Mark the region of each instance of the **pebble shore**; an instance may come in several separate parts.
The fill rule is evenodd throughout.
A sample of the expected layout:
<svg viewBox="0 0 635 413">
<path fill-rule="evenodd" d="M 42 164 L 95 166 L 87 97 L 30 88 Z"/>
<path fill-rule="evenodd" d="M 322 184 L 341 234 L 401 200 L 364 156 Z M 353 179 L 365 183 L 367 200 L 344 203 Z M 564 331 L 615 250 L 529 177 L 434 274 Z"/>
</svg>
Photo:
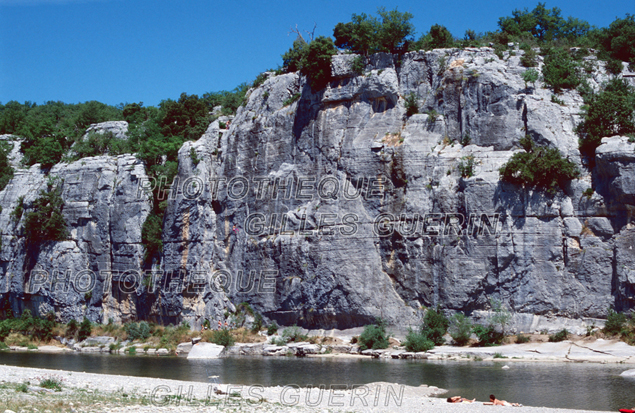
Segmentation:
<svg viewBox="0 0 635 413">
<path fill-rule="evenodd" d="M 44 412 L 108 412 L 112 413 L 125 412 L 149 413 L 158 412 L 307 412 L 432 412 L 437 413 L 473 412 L 477 413 L 520 409 L 524 412 L 539 413 L 570 413 L 574 410 L 539 407 L 505 407 L 484 405 L 480 402 L 468 404 L 448 404 L 444 397 L 433 397 L 444 394 L 445 390 L 424 385 L 416 387 L 380 382 L 369 384 L 362 388 L 345 390 L 341 389 L 319 389 L 245 386 L 224 384 L 220 387 L 207 383 L 151 378 L 98 374 L 8 366 L 0 366 L 0 412 Z M 47 391 L 36 386 L 41 378 L 58 377 L 62 383 L 62 392 Z M 33 386 L 26 392 L 17 391 L 16 386 L 27 381 Z"/>
</svg>

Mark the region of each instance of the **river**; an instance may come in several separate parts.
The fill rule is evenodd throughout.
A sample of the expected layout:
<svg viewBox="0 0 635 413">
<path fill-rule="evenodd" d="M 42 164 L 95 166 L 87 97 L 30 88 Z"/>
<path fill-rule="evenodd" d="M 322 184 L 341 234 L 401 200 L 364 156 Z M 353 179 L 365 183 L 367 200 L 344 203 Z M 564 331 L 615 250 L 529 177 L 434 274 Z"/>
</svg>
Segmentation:
<svg viewBox="0 0 635 413">
<path fill-rule="evenodd" d="M 538 406 L 611 411 L 635 406 L 635 379 L 618 376 L 621 372 L 634 366 L 623 364 L 608 364 L 504 361 L 498 362 L 398 360 L 386 359 L 346 358 L 232 357 L 210 360 L 189 360 L 181 357 L 132 356 L 101 354 L 55 354 L 0 352 L 0 364 L 107 374 L 152 377 L 205 382 L 208 376 L 218 375 L 220 382 L 244 385 L 257 384 L 265 386 L 306 385 L 350 385 L 381 381 L 417 386 L 423 384 L 449 389 L 448 395 L 458 395 L 485 401 L 492 392 L 499 398 L 532 406 Z M 510 369 L 501 369 L 506 364 Z"/>
</svg>

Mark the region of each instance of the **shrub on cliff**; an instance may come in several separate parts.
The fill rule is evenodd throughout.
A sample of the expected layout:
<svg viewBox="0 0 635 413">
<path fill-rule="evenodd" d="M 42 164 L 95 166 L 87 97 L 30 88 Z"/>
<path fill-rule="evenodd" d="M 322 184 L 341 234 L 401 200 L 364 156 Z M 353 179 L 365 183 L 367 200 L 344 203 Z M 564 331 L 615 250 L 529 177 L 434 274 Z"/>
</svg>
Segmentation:
<svg viewBox="0 0 635 413">
<path fill-rule="evenodd" d="M 422 49 L 428 50 L 440 48 L 448 48 L 455 47 L 457 44 L 454 38 L 448 29 L 444 26 L 436 24 L 431 26 L 430 31 L 422 36 L 418 41 L 414 42 L 410 46 L 410 50 L 416 51 Z"/>
<path fill-rule="evenodd" d="M 552 148 L 537 146 L 528 135 L 519 142 L 526 151 L 515 153 L 510 160 L 499 169 L 500 176 L 503 181 L 522 186 L 531 187 L 544 190 L 550 195 L 554 195 L 558 189 L 563 189 L 566 182 L 579 176 L 579 171 L 575 164 L 567 159 L 563 158 L 561 154 L 557 148 Z"/>
<path fill-rule="evenodd" d="M 564 89 L 574 89 L 580 84 L 581 80 L 577 71 L 577 64 L 567 52 L 561 51 L 552 53 L 546 56 L 544 60 L 543 75 L 544 83 L 552 87 L 555 93 L 559 93 Z"/>
<path fill-rule="evenodd" d="M 337 52 L 331 38 L 320 36 L 313 40 L 308 46 L 307 51 L 302 61 L 302 65 L 300 72 L 308 77 L 311 88 L 315 91 L 322 89 L 331 81 L 331 57 Z"/>
<path fill-rule="evenodd" d="M 462 346 L 466 345 L 469 342 L 472 330 L 472 323 L 468 317 L 461 313 L 455 313 L 451 319 L 450 322 L 449 332 L 453 340 L 457 345 Z"/>
<path fill-rule="evenodd" d="M 61 197 L 61 186 L 57 184 L 56 179 L 50 179 L 45 190 L 41 190 L 39 196 L 31 205 L 26 215 L 24 226 L 27 243 L 36 246 L 47 241 L 61 241 L 67 239 L 68 235 L 67 227 L 62 212 L 64 206 L 64 202 Z"/>
<path fill-rule="evenodd" d="M 443 337 L 447 332 L 449 325 L 449 321 L 438 306 L 436 310 L 431 308 L 426 311 L 420 331 L 423 334 L 436 345 L 443 345 L 445 342 Z"/>
<path fill-rule="evenodd" d="M 377 13 L 380 18 L 363 13 L 359 15 L 353 13 L 351 22 L 337 24 L 334 29 L 335 46 L 342 49 L 346 49 L 358 54 L 365 55 L 381 52 L 395 53 L 411 39 L 415 31 L 414 25 L 410 21 L 414 16 L 407 12 L 400 12 L 396 9 L 389 11 L 379 7 Z"/>
<path fill-rule="evenodd" d="M 610 80 L 600 93 L 590 96 L 584 109 L 584 120 L 576 127 L 580 137 L 580 151 L 588 156 L 593 156 L 603 137 L 635 133 L 635 89 L 622 79 L 616 78 Z"/>
<path fill-rule="evenodd" d="M 378 319 L 375 324 L 365 326 L 363 331 L 358 340 L 361 350 L 372 349 L 383 349 L 387 348 L 389 344 L 388 340 L 389 336 L 386 331 L 385 324 L 382 320 Z"/>
</svg>

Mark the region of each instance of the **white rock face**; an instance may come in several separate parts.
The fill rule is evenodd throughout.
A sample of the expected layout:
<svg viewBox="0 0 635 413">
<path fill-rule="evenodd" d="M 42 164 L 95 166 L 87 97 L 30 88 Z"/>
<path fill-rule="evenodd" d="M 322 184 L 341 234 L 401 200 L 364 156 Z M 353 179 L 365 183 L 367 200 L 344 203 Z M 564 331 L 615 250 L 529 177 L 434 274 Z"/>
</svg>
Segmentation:
<svg viewBox="0 0 635 413">
<path fill-rule="evenodd" d="M 629 377 L 635 377 L 635 369 L 629 369 L 631 370 L 627 370 L 621 373 L 620 376 Z"/>
<path fill-rule="evenodd" d="M 224 347 L 216 344 L 204 342 L 199 342 L 193 346 L 187 357 L 189 359 L 213 359 L 218 358 L 223 353 Z"/>
<path fill-rule="evenodd" d="M 123 140 L 127 140 L 127 134 L 129 125 L 127 121 L 109 121 L 107 122 L 93 124 L 87 129 L 83 139 L 85 139 L 89 133 L 100 133 L 98 134 L 112 133 L 114 137 Z"/>
</svg>

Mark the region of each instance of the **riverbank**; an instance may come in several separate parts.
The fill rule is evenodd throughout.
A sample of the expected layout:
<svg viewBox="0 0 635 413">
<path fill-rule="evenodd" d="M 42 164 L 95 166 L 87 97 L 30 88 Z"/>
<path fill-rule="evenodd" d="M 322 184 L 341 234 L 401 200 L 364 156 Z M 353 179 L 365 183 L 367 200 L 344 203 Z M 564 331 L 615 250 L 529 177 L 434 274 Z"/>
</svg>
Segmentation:
<svg viewBox="0 0 635 413">
<path fill-rule="evenodd" d="M 566 362 L 611 363 L 635 364 L 635 347 L 618 340 L 595 339 L 586 337 L 554 343 L 534 341 L 522 344 L 508 344 L 490 347 L 471 347 L 439 346 L 427 352 L 412 353 L 397 345 L 393 345 L 390 349 L 360 351 L 358 345 L 341 343 L 331 344 L 313 344 L 308 342 L 288 343 L 282 346 L 263 343 L 238 343 L 221 351 L 219 346 L 210 346 L 216 349 L 205 358 L 213 358 L 227 356 L 298 356 L 335 358 L 352 357 L 364 358 L 368 357 L 392 359 L 450 360 L 479 361 L 486 360 Z M 14 346 L 10 347 L 10 351 L 54 353 L 79 351 L 80 352 L 112 352 L 121 354 L 151 356 L 169 356 L 168 350 L 159 351 L 142 343 L 130 344 L 137 350 L 132 353 L 123 348 L 111 350 L 104 344 L 83 346 L 75 345 L 72 349 L 65 346 L 44 346 L 34 349 Z M 179 344 L 177 354 L 186 357 L 193 347 L 191 342 Z M 88 339 L 99 343 L 100 337 Z"/>
<path fill-rule="evenodd" d="M 321 392 L 316 388 L 271 387 L 219 385 L 197 382 L 76 372 L 7 366 L 0 366 L 0 407 L 16 412 L 48 411 L 53 412 L 139 412 L 180 412 L 184 413 L 217 411 L 264 412 L 398 412 L 402 413 L 417 412 L 441 413 L 470 412 L 476 413 L 498 411 L 505 408 L 484 405 L 480 402 L 469 404 L 448 404 L 444 397 L 433 397 L 445 394 L 445 390 L 424 385 L 416 387 L 383 382 L 373 383 L 354 389 L 325 389 Z M 531 413 L 569 413 L 573 410 L 524 406 L 519 411 Z M 61 391 L 52 391 L 39 386 L 42 380 L 50 378 L 60 383 Z M 576 412 L 599 412 L 589 410 Z"/>
</svg>

